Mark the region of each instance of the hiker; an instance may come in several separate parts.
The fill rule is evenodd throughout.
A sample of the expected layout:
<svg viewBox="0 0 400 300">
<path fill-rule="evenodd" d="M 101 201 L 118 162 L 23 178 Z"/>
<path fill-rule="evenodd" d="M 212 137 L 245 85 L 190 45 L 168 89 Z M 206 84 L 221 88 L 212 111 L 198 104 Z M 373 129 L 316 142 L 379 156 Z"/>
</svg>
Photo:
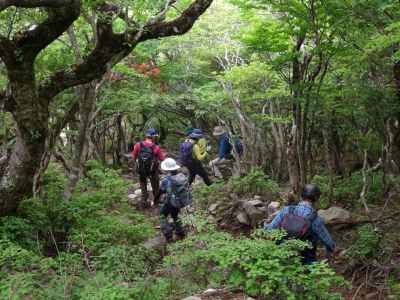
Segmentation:
<svg viewBox="0 0 400 300">
<path fill-rule="evenodd" d="M 301 252 L 303 264 L 310 264 L 316 261 L 316 252 L 318 241 L 321 241 L 324 245 L 329 255 L 335 251 L 336 246 L 325 226 L 324 220 L 319 216 L 314 208 L 314 206 L 319 199 L 321 193 L 318 185 L 308 184 L 304 186 L 301 197 L 303 197 L 298 205 L 288 206 L 284 207 L 275 217 L 270 224 L 264 225 L 267 231 L 275 229 L 284 229 L 287 233 L 287 238 L 295 238 L 310 242 L 313 248 L 307 248 Z"/>
<path fill-rule="evenodd" d="M 217 126 L 214 128 L 213 135 L 217 137 L 218 137 L 218 157 L 210 162 L 210 166 L 214 172 L 214 176 L 218 178 L 222 178 L 223 177 L 221 172 L 220 171 L 218 166 L 225 164 L 229 162 L 233 159 L 232 153 L 232 146 L 230 142 L 229 136 L 228 134 L 222 126 Z"/>
<path fill-rule="evenodd" d="M 142 199 L 141 204 L 144 208 L 149 207 L 148 198 L 147 183 L 147 179 L 150 178 L 150 181 L 153 192 L 154 204 L 158 203 L 159 197 L 159 162 L 164 160 L 165 156 L 161 150 L 160 146 L 159 146 L 154 142 L 158 136 L 158 132 L 153 128 L 151 128 L 146 131 L 146 137 L 144 141 L 135 144 L 134 149 L 132 153 L 132 160 L 137 161 L 136 166 L 137 172 L 139 175 L 140 184 L 142 195 Z"/>
<path fill-rule="evenodd" d="M 166 158 L 161 164 L 161 169 L 169 174 L 161 181 L 160 194 L 165 194 L 164 202 L 160 210 L 160 227 L 163 234 L 167 241 L 167 242 L 171 242 L 173 238 L 173 230 L 179 240 L 185 237 L 185 231 L 181 223 L 179 216 L 180 210 L 184 207 L 192 203 L 192 197 L 189 191 L 189 186 L 187 177 L 182 173 L 177 173 L 180 167 L 173 158 Z M 168 220 L 169 216 L 171 216 L 173 220 L 173 225 Z"/>
<path fill-rule="evenodd" d="M 210 186 L 212 183 L 202 163 L 207 155 L 207 141 L 206 141 L 199 145 L 199 140 L 204 138 L 204 135 L 201 129 L 194 129 L 189 135 L 187 139 L 181 144 L 180 149 L 180 161 L 182 165 L 186 167 L 189 171 L 189 186 L 194 182 L 196 175 L 199 175 L 203 180 L 206 185 Z"/>
</svg>

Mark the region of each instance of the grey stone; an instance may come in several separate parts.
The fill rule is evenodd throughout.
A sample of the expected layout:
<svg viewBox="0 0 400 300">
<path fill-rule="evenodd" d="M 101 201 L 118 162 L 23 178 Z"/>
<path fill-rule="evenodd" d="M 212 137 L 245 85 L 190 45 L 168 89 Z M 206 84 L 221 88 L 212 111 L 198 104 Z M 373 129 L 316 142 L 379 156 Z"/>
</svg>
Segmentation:
<svg viewBox="0 0 400 300">
<path fill-rule="evenodd" d="M 318 211 L 318 215 L 323 218 L 326 224 L 335 224 L 343 222 L 349 221 L 351 217 L 350 212 L 340 207 L 330 207 L 329 209 L 325 210 L 320 210 Z"/>
<path fill-rule="evenodd" d="M 181 300 L 202 300 L 200 297 L 196 296 L 192 296 L 188 297 Z"/>
<path fill-rule="evenodd" d="M 242 212 L 240 212 L 236 217 L 236 218 L 239 222 L 240 223 L 246 225 L 250 225 L 250 222 L 248 217 L 246 213 Z"/>
<path fill-rule="evenodd" d="M 265 206 L 264 205 L 264 204 L 261 200 L 256 199 L 248 201 L 249 204 L 255 207 Z"/>
<path fill-rule="evenodd" d="M 259 222 L 265 218 L 265 213 L 261 210 L 260 210 L 256 207 L 250 203 L 250 200 L 249 202 L 245 203 L 243 207 L 247 215 L 251 225 L 254 226 L 258 225 Z"/>
<path fill-rule="evenodd" d="M 138 196 L 139 196 L 143 193 L 142 192 L 140 189 L 136 189 L 138 190 L 135 190 L 134 194 Z"/>
<path fill-rule="evenodd" d="M 160 235 L 159 235 L 144 242 L 143 245 L 145 248 L 155 250 L 161 253 L 163 252 L 167 244 L 167 243 L 164 237 Z"/>
<path fill-rule="evenodd" d="M 210 206 L 208 210 L 213 213 L 214 212 L 216 211 L 219 205 L 218 203 L 215 203 L 211 205 Z"/>
</svg>

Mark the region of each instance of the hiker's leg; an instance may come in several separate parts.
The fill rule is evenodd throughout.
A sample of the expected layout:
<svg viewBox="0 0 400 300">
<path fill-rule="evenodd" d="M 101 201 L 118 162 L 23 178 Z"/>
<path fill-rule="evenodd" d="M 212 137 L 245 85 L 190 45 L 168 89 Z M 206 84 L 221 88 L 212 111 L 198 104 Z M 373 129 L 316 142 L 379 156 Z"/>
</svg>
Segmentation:
<svg viewBox="0 0 400 300">
<path fill-rule="evenodd" d="M 218 166 L 218 165 L 221 161 L 221 159 L 219 158 L 217 158 L 211 161 L 210 162 L 210 166 L 212 169 L 215 177 L 220 178 L 222 178 L 222 174 L 219 169 Z"/>
<path fill-rule="evenodd" d="M 167 203 L 166 203 L 161 207 L 160 212 L 160 227 L 161 231 L 168 242 L 172 240 L 173 234 L 173 228 L 169 222 L 168 221 L 168 216 L 170 213 Z"/>
<path fill-rule="evenodd" d="M 159 186 L 159 172 L 157 169 L 152 175 L 150 179 L 151 184 L 153 191 L 154 200 L 154 204 L 160 203 L 159 202 L 160 195 Z"/>
<path fill-rule="evenodd" d="M 189 165 L 191 166 L 187 166 L 187 168 L 189 172 L 189 176 L 188 180 L 189 186 L 194 182 L 196 174 L 195 170 L 193 166 L 194 165 Z"/>
<path fill-rule="evenodd" d="M 142 204 L 146 206 L 147 204 L 148 195 L 147 188 L 147 177 L 142 175 L 140 175 L 139 180 L 140 181 L 141 195 Z"/>
<path fill-rule="evenodd" d="M 174 226 L 175 232 L 178 238 L 184 238 L 185 236 L 185 231 L 181 222 L 179 215 L 180 210 L 176 208 L 172 208 L 171 211 L 171 215 L 174 221 Z"/>
<path fill-rule="evenodd" d="M 196 172 L 203 180 L 206 185 L 209 186 L 212 184 L 212 181 L 210 180 L 207 172 L 200 161 L 196 165 Z"/>
<path fill-rule="evenodd" d="M 309 248 L 302 251 L 301 250 L 302 262 L 303 264 L 307 265 L 315 263 L 317 261 L 316 246 L 314 245 L 311 249 Z"/>
</svg>

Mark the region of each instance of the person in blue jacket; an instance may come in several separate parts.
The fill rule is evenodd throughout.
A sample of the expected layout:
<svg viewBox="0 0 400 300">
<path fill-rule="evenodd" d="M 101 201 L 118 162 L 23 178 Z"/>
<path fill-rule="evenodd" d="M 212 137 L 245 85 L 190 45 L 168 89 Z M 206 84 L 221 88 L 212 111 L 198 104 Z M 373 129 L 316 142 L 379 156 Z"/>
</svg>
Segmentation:
<svg viewBox="0 0 400 300">
<path fill-rule="evenodd" d="M 214 172 L 214 176 L 218 178 L 222 178 L 222 174 L 219 169 L 220 165 L 232 160 L 233 159 L 232 152 L 232 146 L 230 142 L 229 136 L 228 134 L 222 126 L 217 126 L 214 128 L 213 135 L 217 137 L 218 137 L 218 157 L 210 162 L 210 166 Z"/>
<path fill-rule="evenodd" d="M 318 185 L 308 184 L 304 186 L 302 193 L 302 200 L 295 206 L 287 206 L 280 210 L 271 223 L 265 225 L 264 229 L 268 231 L 281 228 L 285 218 L 289 213 L 304 219 L 309 220 L 310 224 L 309 234 L 307 234 L 305 240 L 311 243 L 312 247 L 304 250 L 301 253 L 304 264 L 310 264 L 317 261 L 317 245 L 320 241 L 325 247 L 329 256 L 337 253 L 338 249 L 335 242 L 334 242 L 326 228 L 324 220 L 320 217 L 318 215 L 314 208 L 315 204 L 319 199 L 321 193 Z"/>
</svg>

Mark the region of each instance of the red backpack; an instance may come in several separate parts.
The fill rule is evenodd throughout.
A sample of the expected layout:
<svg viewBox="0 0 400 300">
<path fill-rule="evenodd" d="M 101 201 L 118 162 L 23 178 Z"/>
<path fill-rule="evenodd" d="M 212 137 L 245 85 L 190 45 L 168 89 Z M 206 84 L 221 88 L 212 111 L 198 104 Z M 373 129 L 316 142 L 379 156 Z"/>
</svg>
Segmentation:
<svg viewBox="0 0 400 300">
<path fill-rule="evenodd" d="M 309 236 L 311 232 L 311 228 L 312 224 L 318 216 L 315 211 L 308 217 L 302 217 L 294 214 L 294 209 L 295 211 L 296 206 L 289 206 L 289 211 L 284 217 L 282 221 L 279 226 L 279 229 L 284 229 L 287 233 L 289 238 L 295 238 L 300 239 L 305 238 Z"/>
</svg>

